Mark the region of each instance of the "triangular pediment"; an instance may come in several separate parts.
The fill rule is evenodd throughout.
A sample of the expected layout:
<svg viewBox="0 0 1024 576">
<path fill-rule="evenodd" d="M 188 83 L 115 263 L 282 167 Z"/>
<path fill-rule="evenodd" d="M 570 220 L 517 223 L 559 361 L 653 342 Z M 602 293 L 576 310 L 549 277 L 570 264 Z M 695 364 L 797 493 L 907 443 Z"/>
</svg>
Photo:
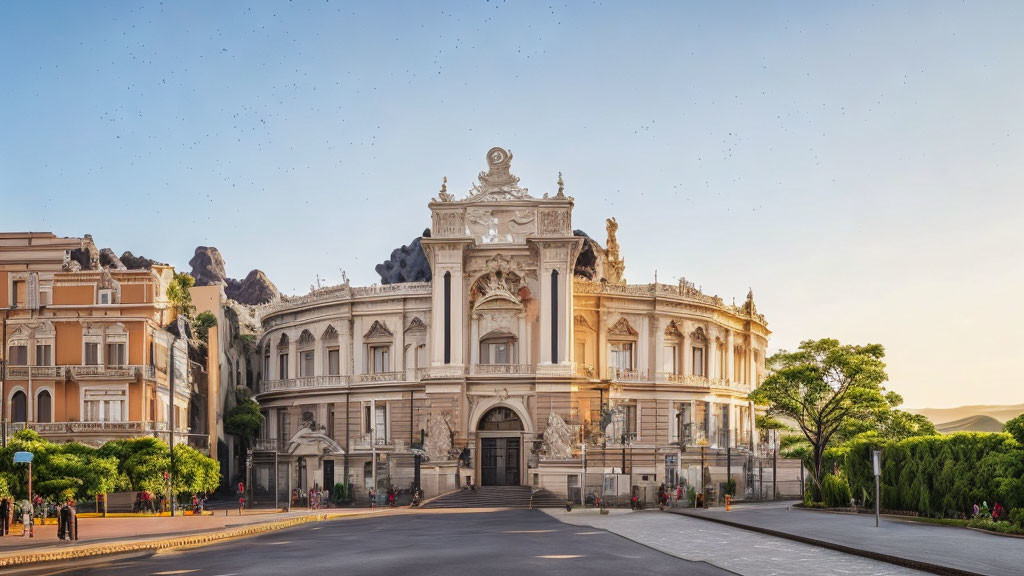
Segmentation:
<svg viewBox="0 0 1024 576">
<path fill-rule="evenodd" d="M 612 327 L 610 327 L 608 332 L 610 335 L 623 336 L 638 336 L 638 331 L 632 327 L 628 320 L 624 317 L 618 320 Z"/>
<path fill-rule="evenodd" d="M 374 321 L 369 330 L 364 335 L 364 339 L 388 339 L 393 337 L 393 333 L 389 330 L 385 324 L 379 321 Z"/>
<path fill-rule="evenodd" d="M 406 331 L 421 330 L 426 330 L 426 324 L 418 317 L 414 317 L 406 329 Z"/>
</svg>

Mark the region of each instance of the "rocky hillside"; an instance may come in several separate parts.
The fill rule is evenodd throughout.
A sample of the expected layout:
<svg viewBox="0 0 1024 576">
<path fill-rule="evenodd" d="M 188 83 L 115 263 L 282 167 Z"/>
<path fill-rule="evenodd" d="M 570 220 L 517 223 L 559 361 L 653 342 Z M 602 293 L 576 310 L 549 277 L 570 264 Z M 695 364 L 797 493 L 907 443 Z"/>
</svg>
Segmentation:
<svg viewBox="0 0 1024 576">
<path fill-rule="evenodd" d="M 216 247 L 198 246 L 189 264 L 192 268 L 191 274 L 196 280 L 196 286 L 222 285 L 228 298 L 247 305 L 257 305 L 266 303 L 277 298 L 279 293 L 276 287 L 262 271 L 255 269 L 249 272 L 245 279 L 239 280 L 227 277 L 223 258 Z"/>
<path fill-rule="evenodd" d="M 125 251 L 119 258 L 111 248 L 98 249 L 91 234 L 85 234 L 81 249 L 71 250 L 71 268 L 78 270 L 97 270 L 105 267 L 115 270 L 126 270 L 149 269 L 154 265 L 166 265 L 163 263 L 140 256 L 135 256 L 129 251 Z"/>
</svg>

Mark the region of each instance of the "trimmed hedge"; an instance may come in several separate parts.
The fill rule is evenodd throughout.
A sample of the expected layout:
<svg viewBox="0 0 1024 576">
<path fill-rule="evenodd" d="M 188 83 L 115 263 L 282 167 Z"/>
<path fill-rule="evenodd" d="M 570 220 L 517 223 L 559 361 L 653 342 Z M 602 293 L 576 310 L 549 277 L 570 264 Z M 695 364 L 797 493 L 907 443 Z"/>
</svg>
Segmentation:
<svg viewBox="0 0 1024 576">
<path fill-rule="evenodd" d="M 871 450 L 882 448 L 881 508 L 914 511 L 923 517 L 970 518 L 975 504 L 999 502 L 1008 511 L 1024 508 L 1024 447 L 1009 434 L 962 432 L 941 436 L 925 436 L 890 442 L 869 438 L 855 440 L 839 448 L 829 450 L 826 461 L 830 467 L 837 462 L 848 479 L 853 494 L 867 493 L 873 501 L 874 481 L 871 464 Z"/>
</svg>

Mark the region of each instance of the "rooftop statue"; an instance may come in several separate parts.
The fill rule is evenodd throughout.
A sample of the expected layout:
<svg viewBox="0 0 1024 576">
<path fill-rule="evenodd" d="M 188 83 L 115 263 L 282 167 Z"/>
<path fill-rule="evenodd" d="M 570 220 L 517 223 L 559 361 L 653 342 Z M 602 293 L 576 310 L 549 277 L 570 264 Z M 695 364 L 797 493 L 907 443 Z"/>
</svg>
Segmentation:
<svg viewBox="0 0 1024 576">
<path fill-rule="evenodd" d="M 624 261 L 619 254 L 619 245 L 617 241 L 616 234 L 618 227 L 615 217 L 606 220 L 607 239 L 606 246 L 605 279 L 609 284 L 613 284 L 620 285 L 625 284 L 624 275 L 625 266 Z"/>
</svg>

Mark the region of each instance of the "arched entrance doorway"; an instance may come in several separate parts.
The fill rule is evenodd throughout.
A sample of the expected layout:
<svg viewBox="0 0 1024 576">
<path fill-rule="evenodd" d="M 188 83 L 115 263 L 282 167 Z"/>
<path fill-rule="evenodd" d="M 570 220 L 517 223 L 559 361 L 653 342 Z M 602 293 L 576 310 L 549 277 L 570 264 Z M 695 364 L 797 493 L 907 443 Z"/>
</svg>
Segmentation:
<svg viewBox="0 0 1024 576">
<path fill-rule="evenodd" d="M 499 406 L 491 409 L 482 416 L 477 427 L 477 434 L 480 439 L 480 482 L 482 486 L 515 486 L 520 484 L 520 469 L 522 442 L 521 433 L 524 429 L 521 421 L 517 414 L 510 408 Z"/>
</svg>

